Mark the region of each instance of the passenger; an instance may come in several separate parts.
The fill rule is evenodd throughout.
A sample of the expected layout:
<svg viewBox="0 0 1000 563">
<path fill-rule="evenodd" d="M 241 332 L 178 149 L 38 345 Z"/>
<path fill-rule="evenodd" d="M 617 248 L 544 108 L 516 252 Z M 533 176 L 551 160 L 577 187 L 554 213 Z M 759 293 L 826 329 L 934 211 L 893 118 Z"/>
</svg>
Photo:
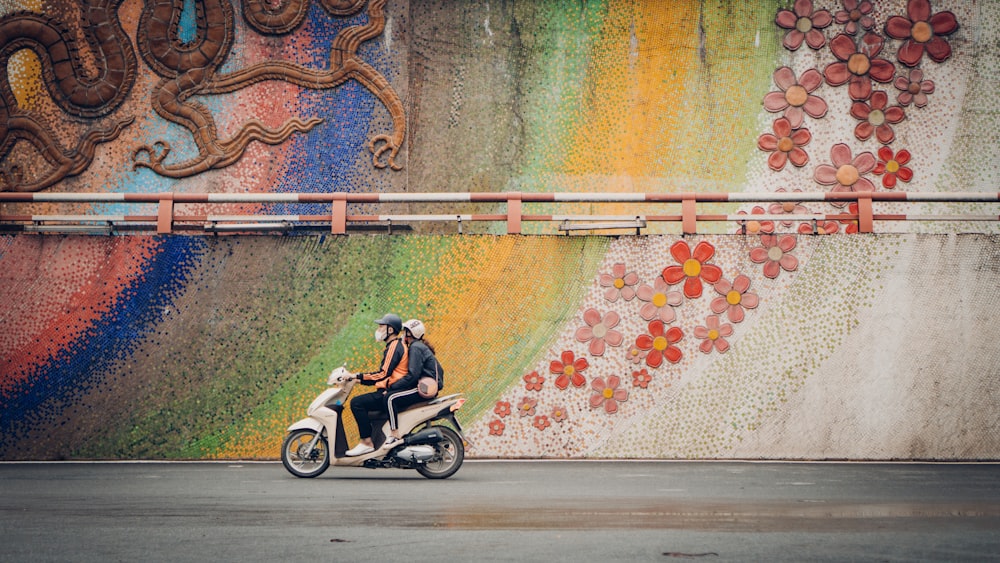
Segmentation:
<svg viewBox="0 0 1000 563">
<path fill-rule="evenodd" d="M 403 324 L 409 357 L 407 375 L 388 386 L 387 406 L 390 428 L 390 436 L 386 443 L 401 439 L 398 427 L 398 415 L 414 404 L 428 400 L 437 394 L 438 384 L 434 386 L 433 395 L 422 396 L 418 386 L 422 377 L 427 377 L 439 382 L 443 381 L 443 369 L 435 356 L 433 347 L 423 339 L 425 335 L 425 327 L 422 322 L 416 319 L 410 319 Z"/>
<path fill-rule="evenodd" d="M 360 440 L 358 445 L 346 452 L 346 456 L 360 456 L 374 451 L 374 445 L 371 437 L 372 429 L 369 411 L 382 412 L 387 411 L 387 388 L 405 377 L 408 369 L 408 351 L 403 339 L 401 318 L 397 315 L 390 313 L 375 321 L 379 326 L 375 333 L 375 340 L 386 343 L 380 370 L 376 372 L 359 373 L 354 376 L 362 384 L 375 386 L 377 391 L 353 397 L 350 407 L 358 426 Z"/>
</svg>

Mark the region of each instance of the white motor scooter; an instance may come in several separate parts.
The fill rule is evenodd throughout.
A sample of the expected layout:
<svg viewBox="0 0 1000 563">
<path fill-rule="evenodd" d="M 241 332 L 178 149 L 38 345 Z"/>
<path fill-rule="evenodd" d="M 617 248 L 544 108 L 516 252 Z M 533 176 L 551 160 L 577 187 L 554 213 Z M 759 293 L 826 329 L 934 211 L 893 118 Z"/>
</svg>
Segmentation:
<svg viewBox="0 0 1000 563">
<path fill-rule="evenodd" d="M 296 477 L 311 478 L 322 474 L 330 465 L 356 467 L 413 469 L 429 479 L 443 479 L 451 476 L 460 468 L 464 459 L 464 439 L 461 434 L 461 428 L 454 414 L 466 401 L 462 394 L 451 394 L 415 404 L 398 415 L 398 429 L 404 439 L 387 446 L 383 444 L 390 430 L 386 413 L 372 413 L 372 439 L 376 447 L 373 452 L 358 456 L 345 456 L 348 446 L 342 422 L 342 411 L 356 381 L 351 373 L 341 366 L 331 373 L 326 383 L 332 387 L 322 392 L 307 408 L 307 417 L 291 425 L 282 445 L 281 456 L 284 467 Z M 332 454 L 329 444 L 330 436 L 334 436 Z M 447 422 L 451 427 L 440 424 L 435 422 Z"/>
</svg>

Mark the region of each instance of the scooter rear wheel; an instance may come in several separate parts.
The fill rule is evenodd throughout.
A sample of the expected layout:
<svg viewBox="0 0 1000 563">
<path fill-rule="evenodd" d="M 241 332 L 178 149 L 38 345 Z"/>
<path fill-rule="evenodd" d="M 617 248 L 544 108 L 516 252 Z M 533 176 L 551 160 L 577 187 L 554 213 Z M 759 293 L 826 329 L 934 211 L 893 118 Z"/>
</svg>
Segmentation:
<svg viewBox="0 0 1000 563">
<path fill-rule="evenodd" d="M 281 451 L 281 457 L 284 467 L 291 473 L 297 477 L 304 478 L 312 478 L 321 474 L 329 467 L 330 458 L 327 440 L 321 436 L 313 448 L 309 447 L 317 433 L 311 430 L 296 430 L 288 434 L 284 440 Z"/>
<path fill-rule="evenodd" d="M 443 440 L 433 445 L 436 451 L 436 457 L 424 464 L 416 466 L 415 470 L 425 477 L 431 479 L 445 479 L 456 473 L 464 461 L 464 446 L 461 438 L 453 429 L 443 426 L 435 426 L 442 434 Z"/>
</svg>

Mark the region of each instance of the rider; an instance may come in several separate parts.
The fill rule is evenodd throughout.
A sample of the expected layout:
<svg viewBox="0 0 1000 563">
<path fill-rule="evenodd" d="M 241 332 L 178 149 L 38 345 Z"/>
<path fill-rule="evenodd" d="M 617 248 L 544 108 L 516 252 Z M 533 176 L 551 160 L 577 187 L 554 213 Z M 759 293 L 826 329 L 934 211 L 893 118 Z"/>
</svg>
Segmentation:
<svg viewBox="0 0 1000 563">
<path fill-rule="evenodd" d="M 362 384 L 376 386 L 376 391 L 353 398 L 350 406 L 358 426 L 360 441 L 358 445 L 346 452 L 346 456 L 360 456 L 374 451 L 374 445 L 371 436 L 372 428 L 369 416 L 370 411 L 386 411 L 387 387 L 406 377 L 408 365 L 408 351 L 402 336 L 402 319 L 397 315 L 389 313 L 374 322 L 379 326 L 375 333 L 375 340 L 386 343 L 380 370 L 376 372 L 359 373 L 354 376 Z"/>
<path fill-rule="evenodd" d="M 406 376 L 389 385 L 386 402 L 389 418 L 391 434 L 386 443 L 390 443 L 401 438 L 398 428 L 398 415 L 412 405 L 430 399 L 419 394 L 418 383 L 422 377 L 430 377 L 441 382 L 443 378 L 443 369 L 434 354 L 434 349 L 427 341 L 423 340 L 425 333 L 425 327 L 421 321 L 416 319 L 410 319 L 403 324 L 408 355 L 408 370 Z"/>
</svg>

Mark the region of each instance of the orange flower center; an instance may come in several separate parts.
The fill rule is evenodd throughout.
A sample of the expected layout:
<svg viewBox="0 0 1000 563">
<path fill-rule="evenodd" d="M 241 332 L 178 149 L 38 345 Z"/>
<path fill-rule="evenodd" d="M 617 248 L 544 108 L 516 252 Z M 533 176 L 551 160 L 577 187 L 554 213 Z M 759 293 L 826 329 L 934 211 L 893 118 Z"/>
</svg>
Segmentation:
<svg viewBox="0 0 1000 563">
<path fill-rule="evenodd" d="M 793 202 L 784 202 L 780 205 L 782 206 L 782 210 L 786 213 L 791 213 L 794 211 L 795 207 L 795 203 Z"/>
<path fill-rule="evenodd" d="M 614 395 L 614 390 L 610 388 L 605 388 L 602 392 L 602 396 L 606 399 L 611 399 Z"/>
<path fill-rule="evenodd" d="M 808 91 L 802 86 L 797 84 L 788 88 L 785 93 L 785 99 L 791 106 L 800 107 L 804 105 L 808 98 Z"/>
<path fill-rule="evenodd" d="M 653 348 L 659 351 L 665 350 L 668 346 L 668 342 L 666 338 L 662 336 L 660 336 L 653 339 Z"/>
<path fill-rule="evenodd" d="M 921 84 L 918 82 L 910 82 L 907 88 L 907 90 L 910 94 L 915 95 L 921 92 Z"/>
<path fill-rule="evenodd" d="M 779 140 L 778 145 L 778 150 L 785 153 L 790 152 L 794 148 L 794 144 L 793 140 L 789 137 L 784 137 Z"/>
<path fill-rule="evenodd" d="M 867 74 L 870 68 L 871 64 L 868 56 L 861 53 L 855 53 L 850 56 L 847 62 L 848 69 L 852 73 L 859 76 Z"/>
<path fill-rule="evenodd" d="M 571 365 L 566 365 L 564 369 L 563 373 L 568 376 L 572 376 L 575 372 L 575 368 Z"/>
<path fill-rule="evenodd" d="M 882 125 L 886 122 L 885 113 L 881 110 L 874 109 L 870 112 L 868 120 L 871 124 L 877 127 Z"/>
<path fill-rule="evenodd" d="M 734 290 L 730 290 L 726 295 L 726 300 L 728 304 L 733 305 L 738 305 L 741 301 L 741 292 Z"/>
<path fill-rule="evenodd" d="M 623 279 L 621 278 L 616 278 L 613 283 L 614 287 L 618 289 L 622 289 L 624 287 L 625 283 Z"/>
<path fill-rule="evenodd" d="M 895 173 L 899 170 L 900 166 L 898 162 L 894 160 L 891 160 L 886 163 L 886 172 Z"/>
<path fill-rule="evenodd" d="M 757 234 L 760 230 L 761 226 L 760 221 L 752 220 L 747 223 L 747 231 L 753 234 Z"/>
<path fill-rule="evenodd" d="M 915 23 L 911 29 L 911 37 L 916 41 L 920 43 L 926 43 L 932 38 L 933 34 L 932 29 L 929 23 L 925 21 L 920 21 Z"/>
<path fill-rule="evenodd" d="M 720 335 L 718 330 L 714 329 L 708 331 L 708 339 L 712 340 L 713 341 L 718 339 Z"/>
<path fill-rule="evenodd" d="M 860 10 L 859 9 L 855 9 L 850 11 L 849 15 L 849 19 L 852 21 L 856 22 L 860 20 L 862 16 L 862 14 Z"/>
<path fill-rule="evenodd" d="M 810 18 L 806 17 L 802 17 L 797 20 L 795 28 L 802 33 L 806 33 L 813 28 L 813 24 Z"/>
<path fill-rule="evenodd" d="M 696 277 L 700 275 L 701 270 L 702 266 L 700 262 L 696 259 L 690 258 L 684 262 L 683 266 L 683 270 L 686 276 L 691 277 Z"/>
<path fill-rule="evenodd" d="M 779 261 L 783 256 L 783 251 L 779 247 L 775 246 L 769 248 L 767 254 L 769 260 L 774 261 Z"/>
<path fill-rule="evenodd" d="M 667 302 L 667 296 L 663 293 L 655 293 L 652 299 L 652 304 L 657 307 L 663 307 Z"/>
<path fill-rule="evenodd" d="M 849 164 L 841 165 L 836 174 L 836 178 L 839 183 L 844 186 L 852 186 L 859 180 L 859 173 L 856 167 Z"/>
</svg>

